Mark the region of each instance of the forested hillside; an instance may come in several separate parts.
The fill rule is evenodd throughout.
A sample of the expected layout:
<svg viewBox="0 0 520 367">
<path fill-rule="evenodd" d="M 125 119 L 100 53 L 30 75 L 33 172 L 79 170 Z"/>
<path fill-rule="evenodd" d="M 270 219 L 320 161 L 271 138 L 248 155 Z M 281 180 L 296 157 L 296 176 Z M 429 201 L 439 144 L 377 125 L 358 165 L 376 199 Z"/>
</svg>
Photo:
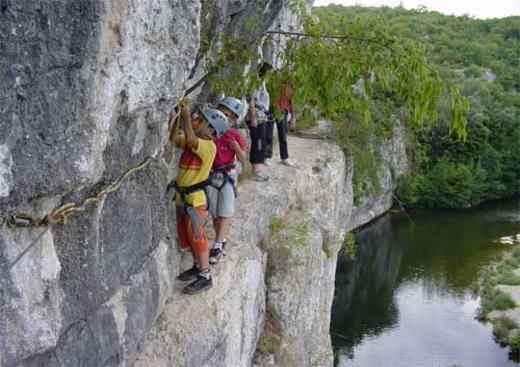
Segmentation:
<svg viewBox="0 0 520 367">
<path fill-rule="evenodd" d="M 401 201 L 408 206 L 431 207 L 466 207 L 486 200 L 518 194 L 520 187 L 520 16 L 501 19 L 481 20 L 465 17 L 446 16 L 423 8 L 412 10 L 385 7 L 375 8 L 331 6 L 313 8 L 313 14 L 328 31 L 342 34 L 354 24 L 360 28 L 373 29 L 374 25 L 385 30 L 399 43 L 416 42 L 423 45 L 429 62 L 437 71 L 440 76 L 459 89 L 470 105 L 466 140 L 450 133 L 450 108 L 448 98 L 441 96 L 438 103 L 437 123 L 410 127 L 409 153 L 415 168 L 410 176 L 402 177 L 398 195 Z M 401 106 L 392 95 L 375 96 L 371 105 L 372 117 L 383 119 L 397 115 Z M 345 124 L 340 132 L 352 138 L 353 134 L 345 131 Z"/>
</svg>

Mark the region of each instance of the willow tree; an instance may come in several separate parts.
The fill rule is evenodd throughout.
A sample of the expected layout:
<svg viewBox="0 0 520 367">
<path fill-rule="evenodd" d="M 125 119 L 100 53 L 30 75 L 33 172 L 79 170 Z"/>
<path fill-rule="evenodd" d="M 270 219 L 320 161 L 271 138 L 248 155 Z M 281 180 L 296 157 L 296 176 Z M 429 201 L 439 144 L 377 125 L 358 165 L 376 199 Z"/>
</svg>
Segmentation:
<svg viewBox="0 0 520 367">
<path fill-rule="evenodd" d="M 310 120 L 314 116 L 312 111 L 316 111 L 324 118 L 332 120 L 342 119 L 345 115 L 356 116 L 355 121 L 362 124 L 373 123 L 368 101 L 376 94 L 394 100 L 403 111 L 407 123 L 418 124 L 435 122 L 437 118 L 437 104 L 442 93 L 449 95 L 452 131 L 464 140 L 466 134 L 466 116 L 469 106 L 455 87 L 440 77 L 438 72 L 427 62 L 424 45 L 408 39 L 399 39 L 390 35 L 382 21 L 351 21 L 346 19 L 332 23 L 320 21 L 305 13 L 301 1 L 293 1 L 291 5 L 293 12 L 300 14 L 303 32 L 270 31 L 259 34 L 254 42 L 238 39 L 224 39 L 222 50 L 211 66 L 215 72 L 211 78 L 213 88 L 223 90 L 228 94 L 241 95 L 247 90 L 251 90 L 259 81 L 254 68 L 244 73 L 244 67 L 249 64 L 254 55 L 249 51 L 255 42 L 267 42 L 283 50 L 280 56 L 280 67 L 269 75 L 271 91 L 277 92 L 283 82 L 291 85 L 295 104 L 303 107 L 301 119 Z"/>
</svg>

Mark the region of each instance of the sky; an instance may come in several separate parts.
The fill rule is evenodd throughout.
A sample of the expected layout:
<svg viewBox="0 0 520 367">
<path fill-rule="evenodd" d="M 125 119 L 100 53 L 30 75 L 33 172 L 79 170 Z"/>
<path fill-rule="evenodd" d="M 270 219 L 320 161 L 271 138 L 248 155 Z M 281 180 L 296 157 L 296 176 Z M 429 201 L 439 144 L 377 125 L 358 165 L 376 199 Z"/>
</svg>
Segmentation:
<svg viewBox="0 0 520 367">
<path fill-rule="evenodd" d="M 384 5 L 394 7 L 402 3 L 405 8 L 410 9 L 416 8 L 420 5 L 424 5 L 430 10 L 434 10 L 449 15 L 459 15 L 468 14 L 478 18 L 497 18 L 511 16 L 520 16 L 520 0 L 331 0 L 314 0 L 314 6 L 327 5 L 331 3 L 345 5 L 380 6 Z"/>
</svg>

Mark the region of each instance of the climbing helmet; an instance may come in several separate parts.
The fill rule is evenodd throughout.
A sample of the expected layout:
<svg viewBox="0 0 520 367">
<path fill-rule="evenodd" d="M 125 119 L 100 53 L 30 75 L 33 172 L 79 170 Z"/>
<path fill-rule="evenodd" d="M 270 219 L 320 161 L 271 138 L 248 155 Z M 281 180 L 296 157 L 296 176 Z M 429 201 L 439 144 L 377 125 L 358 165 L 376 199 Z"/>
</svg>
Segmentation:
<svg viewBox="0 0 520 367">
<path fill-rule="evenodd" d="M 225 97 L 218 102 L 218 105 L 221 105 L 227 108 L 234 113 L 237 117 L 241 116 L 241 115 L 243 111 L 243 103 L 238 99 L 234 97 Z"/>
<path fill-rule="evenodd" d="M 200 112 L 204 117 L 209 124 L 215 129 L 216 136 L 217 138 L 221 137 L 228 128 L 228 121 L 226 116 L 220 111 L 216 109 L 212 108 L 203 108 Z"/>
</svg>

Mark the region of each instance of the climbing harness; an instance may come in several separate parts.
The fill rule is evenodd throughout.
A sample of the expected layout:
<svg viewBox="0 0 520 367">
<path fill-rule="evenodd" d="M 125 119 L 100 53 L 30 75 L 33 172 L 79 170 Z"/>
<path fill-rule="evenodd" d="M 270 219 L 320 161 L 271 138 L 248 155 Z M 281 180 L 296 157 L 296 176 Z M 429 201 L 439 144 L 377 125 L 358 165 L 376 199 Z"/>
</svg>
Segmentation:
<svg viewBox="0 0 520 367">
<path fill-rule="evenodd" d="M 210 185 L 219 191 L 224 187 L 227 182 L 231 183 L 234 193 L 235 197 L 237 197 L 238 193 L 235 179 L 229 175 L 229 171 L 235 168 L 235 162 L 230 162 L 225 164 L 212 168 L 209 179 L 210 181 Z"/>
<path fill-rule="evenodd" d="M 204 193 L 204 188 L 210 184 L 210 178 L 190 186 L 180 186 L 174 181 L 170 182 L 169 187 L 173 182 L 173 186 L 181 198 L 182 209 L 189 215 L 193 229 L 193 233 L 195 234 L 196 238 L 200 238 L 202 234 L 199 230 L 200 225 L 204 226 L 205 224 L 191 204 L 190 205 L 187 199 L 187 195 L 199 191 L 203 191 Z"/>
</svg>

